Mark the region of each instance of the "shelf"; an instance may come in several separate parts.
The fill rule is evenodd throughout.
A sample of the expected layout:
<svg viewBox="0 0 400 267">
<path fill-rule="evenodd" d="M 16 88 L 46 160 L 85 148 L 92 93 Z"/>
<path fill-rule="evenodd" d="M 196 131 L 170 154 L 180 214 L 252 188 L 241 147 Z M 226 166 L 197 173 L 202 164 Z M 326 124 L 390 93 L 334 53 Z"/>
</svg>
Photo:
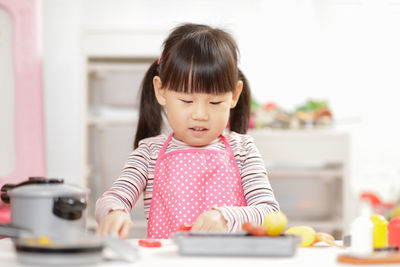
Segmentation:
<svg viewBox="0 0 400 267">
<path fill-rule="evenodd" d="M 115 109 L 116 110 L 110 109 L 103 109 L 93 114 L 93 113 L 87 116 L 87 124 L 95 126 L 99 126 L 118 125 L 136 124 L 138 121 L 138 111 L 131 109 L 119 109 L 121 110 Z"/>
<path fill-rule="evenodd" d="M 289 226 L 302 225 L 313 227 L 317 231 L 321 231 L 341 236 L 340 235 L 348 230 L 350 221 L 352 204 L 349 195 L 350 136 L 345 132 L 324 128 L 326 129 L 300 129 L 296 130 L 262 129 L 249 131 L 265 163 L 269 179 L 282 210 L 287 212 L 289 220 Z"/>
<path fill-rule="evenodd" d="M 87 123 L 88 125 L 95 126 L 101 126 L 120 125 L 132 125 L 137 123 L 138 121 L 138 119 L 137 118 L 133 118 L 115 117 L 110 117 L 92 116 L 88 116 Z"/>
<path fill-rule="evenodd" d="M 313 228 L 317 231 L 322 231 L 331 232 L 335 230 L 343 230 L 343 225 L 344 221 L 339 218 L 332 219 L 318 220 L 294 220 L 296 219 L 291 220 L 289 216 L 289 220 L 288 227 L 295 226 L 299 226 L 301 225 L 305 226 L 309 226 Z"/>
<path fill-rule="evenodd" d="M 321 127 L 323 128 L 302 129 L 304 128 L 298 129 L 277 129 L 269 128 L 253 129 L 249 129 L 248 133 L 253 136 L 271 135 L 280 136 L 278 137 L 287 136 L 319 136 L 317 137 L 325 136 L 332 137 L 340 136 L 344 136 L 348 135 L 347 132 L 342 131 L 336 129 L 332 127 Z"/>
<path fill-rule="evenodd" d="M 256 130 L 249 131 L 249 135 L 253 137 L 256 145 L 266 163 L 270 162 L 275 163 L 304 164 L 316 165 L 320 164 L 341 163 L 344 169 L 348 161 L 350 142 L 349 134 L 327 129 L 325 130 Z"/>
<path fill-rule="evenodd" d="M 306 178 L 327 179 L 327 180 L 334 179 L 341 179 L 343 176 L 343 170 L 339 169 L 269 169 L 267 168 L 268 175 L 269 177 L 280 178 L 288 177 L 297 178 Z"/>
</svg>

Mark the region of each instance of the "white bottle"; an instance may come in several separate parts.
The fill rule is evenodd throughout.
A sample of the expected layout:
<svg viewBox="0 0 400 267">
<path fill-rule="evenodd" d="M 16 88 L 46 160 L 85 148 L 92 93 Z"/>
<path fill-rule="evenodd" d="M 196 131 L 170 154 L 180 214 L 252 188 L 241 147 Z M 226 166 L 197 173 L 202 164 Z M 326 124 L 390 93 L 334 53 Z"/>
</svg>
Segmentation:
<svg viewBox="0 0 400 267">
<path fill-rule="evenodd" d="M 372 211 L 369 204 L 363 201 L 360 204 L 360 216 L 356 218 L 354 222 L 352 223 L 350 232 L 351 236 L 351 244 L 350 253 L 355 256 L 366 257 L 372 254 L 373 250 L 373 228 L 374 226 L 370 218 Z"/>
</svg>

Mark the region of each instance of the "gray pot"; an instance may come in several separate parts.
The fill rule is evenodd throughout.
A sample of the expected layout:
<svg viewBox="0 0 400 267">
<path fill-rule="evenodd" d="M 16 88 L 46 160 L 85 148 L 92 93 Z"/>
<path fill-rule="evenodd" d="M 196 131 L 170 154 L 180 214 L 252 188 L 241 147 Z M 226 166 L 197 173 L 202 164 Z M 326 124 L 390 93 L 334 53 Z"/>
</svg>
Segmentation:
<svg viewBox="0 0 400 267">
<path fill-rule="evenodd" d="M 72 185 L 64 184 L 62 180 L 54 183 L 55 179 L 43 179 L 36 183 L 30 183 L 16 186 L 7 190 L 8 195 L 11 208 L 11 225 L 18 228 L 26 229 L 34 235 L 41 235 L 59 239 L 68 239 L 73 238 L 85 231 L 86 219 L 86 211 L 88 190 Z"/>
<path fill-rule="evenodd" d="M 11 224 L 0 224 L 0 236 L 12 237 L 17 253 L 17 260 L 22 263 L 30 265 L 55 265 L 62 266 L 94 264 L 103 261 L 103 247 L 109 248 L 124 261 L 133 262 L 137 260 L 137 249 L 121 239 L 112 237 L 100 237 L 85 231 L 86 213 L 88 190 L 76 186 L 64 184 L 62 179 L 48 179 L 41 177 L 33 177 L 28 180 L 18 184 L 4 184 L 1 189 L 1 201 L 11 204 Z M 37 240 L 42 235 L 50 238 L 51 244 L 42 244 Z"/>
</svg>

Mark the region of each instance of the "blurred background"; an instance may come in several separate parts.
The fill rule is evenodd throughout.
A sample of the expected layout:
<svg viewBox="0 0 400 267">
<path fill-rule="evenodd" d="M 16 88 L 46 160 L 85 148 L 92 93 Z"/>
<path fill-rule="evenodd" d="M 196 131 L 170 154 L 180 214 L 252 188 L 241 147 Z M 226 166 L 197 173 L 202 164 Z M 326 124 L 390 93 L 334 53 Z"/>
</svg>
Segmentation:
<svg viewBox="0 0 400 267">
<path fill-rule="evenodd" d="M 292 223 L 310 224 L 339 236 L 346 231 L 357 210 L 357 203 L 361 193 L 371 192 L 390 207 L 396 206 L 400 197 L 400 109 L 398 93 L 400 86 L 400 0 L 254 0 L 250 1 L 228 0 L 155 1 L 133 0 L 73 0 L 9 1 L 1 0 L 6 4 L 0 5 L 0 115 L 0 170 L 1 184 L 11 180 L 23 180 L 27 177 L 14 171 L 19 167 L 18 137 L 19 131 L 15 126 L 20 108 L 16 103 L 28 95 L 14 93 L 20 80 L 29 81 L 29 77 L 15 74 L 13 52 L 25 51 L 14 48 L 15 26 L 24 28 L 7 11 L 7 2 L 21 2 L 23 12 L 34 13 L 35 27 L 30 32 L 34 32 L 35 56 L 41 60 L 37 67 L 42 82 L 38 84 L 37 91 L 41 98 L 36 102 L 39 108 L 37 123 L 30 123 L 29 134 L 42 131 L 38 139 L 44 144 L 33 151 L 43 150 L 42 169 L 31 174 L 65 178 L 66 182 L 89 187 L 91 191 L 91 215 L 94 201 L 116 178 L 132 148 L 137 118 L 137 91 L 143 75 L 150 63 L 159 57 L 162 42 L 172 28 L 184 22 L 202 23 L 226 29 L 236 38 L 240 51 L 240 66 L 250 82 L 253 95 L 253 122 L 251 131 L 266 162 L 277 198 Z M 138 202 L 135 220 L 140 234 L 146 224 Z M 324 112 L 321 120 L 316 120 L 321 107 Z"/>
</svg>

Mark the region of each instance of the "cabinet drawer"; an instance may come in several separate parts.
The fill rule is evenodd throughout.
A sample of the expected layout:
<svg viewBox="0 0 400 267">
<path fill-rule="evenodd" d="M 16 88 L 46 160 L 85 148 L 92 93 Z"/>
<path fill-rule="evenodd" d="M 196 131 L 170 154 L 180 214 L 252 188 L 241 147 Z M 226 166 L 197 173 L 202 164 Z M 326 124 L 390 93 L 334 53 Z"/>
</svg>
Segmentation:
<svg viewBox="0 0 400 267">
<path fill-rule="evenodd" d="M 276 198 L 280 205 L 281 210 L 291 219 L 300 220 L 323 220 L 333 218 L 340 216 L 342 202 L 341 187 L 342 180 L 333 178 L 331 179 L 325 179 L 317 177 L 301 177 L 301 178 L 293 176 L 289 177 L 278 177 L 270 176 L 269 178 Z"/>
<path fill-rule="evenodd" d="M 91 178 L 92 184 L 93 182 L 91 196 L 93 203 L 100 197 L 103 192 L 110 189 L 114 180 L 118 178 L 121 170 L 129 155 L 132 151 L 136 125 L 134 124 L 130 124 L 126 125 L 113 125 L 101 127 L 91 127 L 90 132 L 90 156 L 93 164 Z M 142 194 L 136 203 L 131 214 L 132 220 L 142 223 L 139 225 L 135 225 L 141 227 L 145 224 L 146 220 L 144 213 L 143 198 Z"/>
<path fill-rule="evenodd" d="M 107 64 L 97 65 L 91 65 L 91 86 L 90 101 L 93 106 L 105 106 L 120 107 L 122 106 L 136 108 L 138 107 L 140 98 L 139 93 L 142 80 L 151 63 L 149 62 L 144 63 L 140 62 L 141 63 L 114 64 L 111 66 L 107 66 Z"/>
</svg>

